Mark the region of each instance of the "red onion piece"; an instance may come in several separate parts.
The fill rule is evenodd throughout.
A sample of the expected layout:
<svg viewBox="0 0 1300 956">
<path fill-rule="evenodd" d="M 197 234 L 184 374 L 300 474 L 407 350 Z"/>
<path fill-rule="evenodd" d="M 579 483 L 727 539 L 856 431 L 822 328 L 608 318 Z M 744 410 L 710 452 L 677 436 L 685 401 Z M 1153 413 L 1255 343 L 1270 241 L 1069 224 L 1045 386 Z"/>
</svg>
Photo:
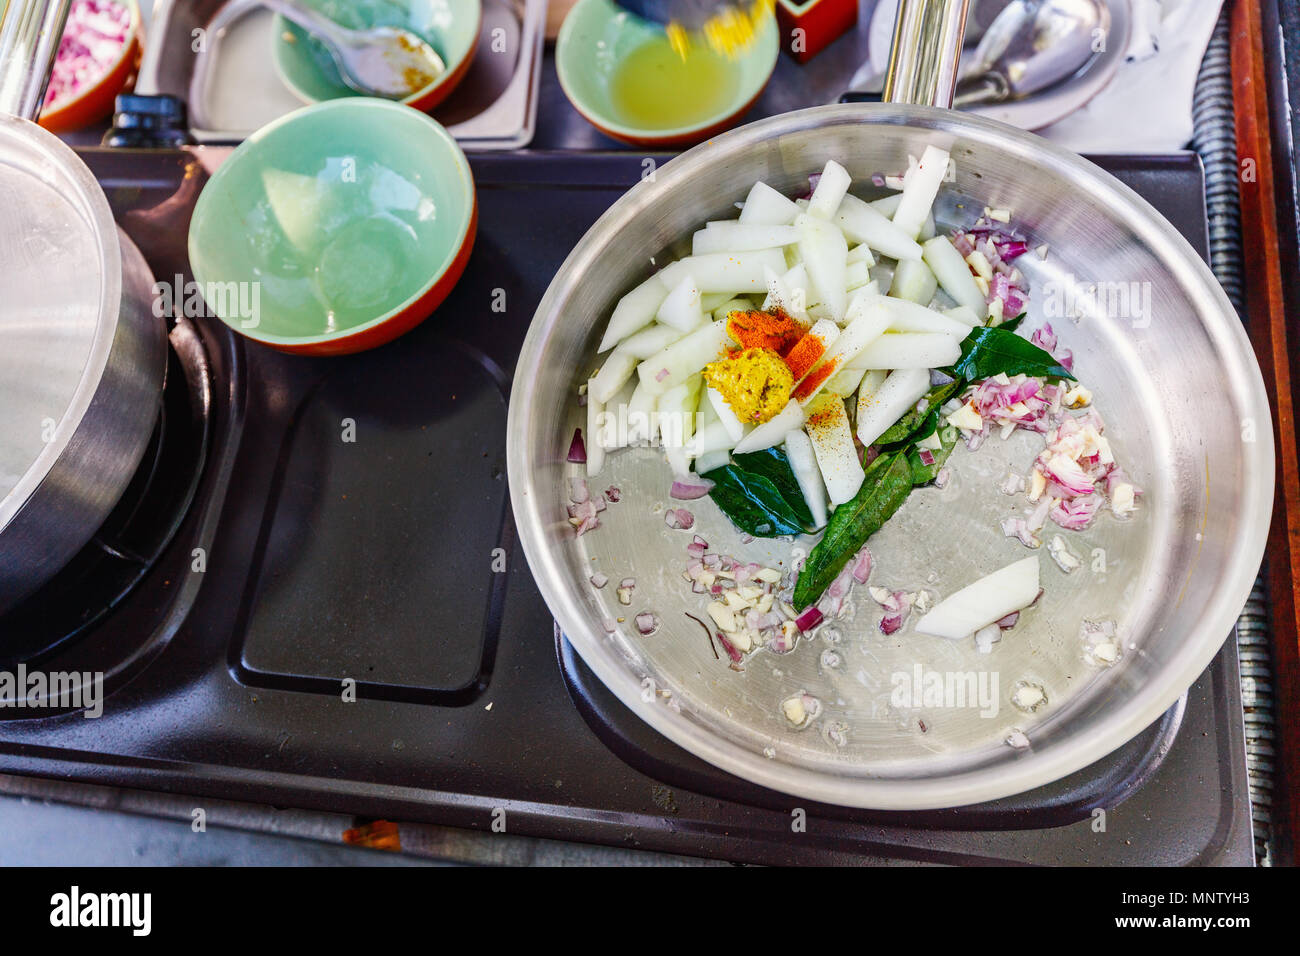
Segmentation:
<svg viewBox="0 0 1300 956">
<path fill-rule="evenodd" d="M 618 503 L 621 499 L 621 489 L 615 486 L 611 486 L 605 491 L 605 495 L 608 500 L 613 503 Z"/>
<path fill-rule="evenodd" d="M 865 584 L 869 577 L 872 566 L 872 556 L 869 550 L 863 548 L 859 553 L 852 567 L 852 575 L 855 581 L 860 584 Z"/>
<path fill-rule="evenodd" d="M 716 634 L 717 640 L 729 657 L 733 664 L 738 664 L 743 660 L 743 656 L 735 646 L 725 636 L 720 630 Z"/>
<path fill-rule="evenodd" d="M 679 500 L 695 500 L 708 495 L 715 483 L 707 479 L 700 478 L 695 480 L 674 480 L 670 490 L 670 497 Z"/>
<path fill-rule="evenodd" d="M 665 523 L 667 527 L 673 530 L 688 530 L 694 526 L 694 514 L 685 508 L 678 508 L 676 509 L 668 509 L 665 513 Z"/>
<path fill-rule="evenodd" d="M 995 622 L 998 627 L 1003 630 L 1009 629 L 1015 626 L 1020 615 L 1020 611 L 1014 611 Z"/>
<path fill-rule="evenodd" d="M 813 629 L 823 620 L 824 616 L 821 610 L 815 605 L 810 607 L 798 615 L 795 620 L 795 625 L 803 632 L 807 632 Z"/>
<path fill-rule="evenodd" d="M 608 576 L 599 572 L 591 576 L 590 580 L 593 586 L 598 589 L 603 588 L 608 582 Z"/>
<path fill-rule="evenodd" d="M 567 461 L 571 463 L 584 464 L 587 462 L 587 456 L 581 428 L 576 428 L 567 454 Z"/>
<path fill-rule="evenodd" d="M 657 616 L 651 612 L 643 612 L 636 615 L 634 619 L 639 633 L 644 636 L 652 633 L 658 628 L 659 624 Z"/>
</svg>

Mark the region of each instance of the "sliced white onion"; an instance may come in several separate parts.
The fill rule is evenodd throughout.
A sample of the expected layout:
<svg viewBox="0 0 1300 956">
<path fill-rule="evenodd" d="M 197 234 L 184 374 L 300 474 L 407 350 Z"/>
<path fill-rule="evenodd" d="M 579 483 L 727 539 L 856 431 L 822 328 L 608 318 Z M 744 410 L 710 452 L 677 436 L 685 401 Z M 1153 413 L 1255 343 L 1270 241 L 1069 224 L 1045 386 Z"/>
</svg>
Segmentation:
<svg viewBox="0 0 1300 956">
<path fill-rule="evenodd" d="M 1015 562 L 966 586 L 942 601 L 915 624 L 918 632 L 956 640 L 963 638 L 1033 603 L 1039 592 L 1039 561 L 1036 555 Z"/>
<path fill-rule="evenodd" d="M 597 475 L 602 470 L 606 454 L 601 435 L 605 405 L 593 397 L 592 390 L 593 378 L 588 384 L 586 414 L 587 412 L 586 447 L 586 474 L 590 477 Z"/>
<path fill-rule="evenodd" d="M 845 168 L 833 160 L 829 160 L 826 164 L 810 199 L 807 211 L 809 215 L 828 220 L 832 218 L 851 184 L 851 178 Z"/>
<path fill-rule="evenodd" d="M 734 450 L 736 454 L 755 452 L 778 445 L 784 440 L 787 433 L 801 428 L 804 422 L 804 409 L 797 401 L 790 400 L 784 408 L 768 421 L 756 426 L 737 443 Z"/>
<path fill-rule="evenodd" d="M 692 256 L 724 252 L 740 252 L 770 249 L 792 244 L 798 240 L 798 231 L 792 225 L 761 225 L 736 222 L 719 222 L 710 224 L 707 228 L 694 233 L 692 240 Z"/>
<path fill-rule="evenodd" d="M 693 276 L 701 293 L 760 293 L 766 289 L 765 270 L 784 271 L 786 267 L 785 256 L 780 248 L 755 251 L 711 253 L 706 255 L 686 257 L 668 265 L 659 273 L 662 284 L 670 288 L 674 287 L 687 275 Z"/>
<path fill-rule="evenodd" d="M 656 392 L 662 392 L 684 381 L 717 359 L 729 341 L 725 321 L 715 320 L 690 333 L 640 364 L 637 368 L 641 381 Z"/>
<path fill-rule="evenodd" d="M 921 259 L 922 250 L 914 235 L 909 235 L 877 208 L 851 195 L 845 195 L 841 201 L 833 221 L 837 223 L 847 238 L 854 242 L 867 245 L 870 249 L 895 259 Z"/>
<path fill-rule="evenodd" d="M 876 389 L 869 391 L 860 387 L 856 419 L 858 440 L 865 446 L 871 446 L 895 422 L 910 409 L 928 392 L 930 387 L 928 369 L 905 369 L 891 372 Z"/>
<path fill-rule="evenodd" d="M 949 152 L 933 145 L 927 145 L 917 166 L 908 171 L 899 204 L 893 215 L 892 222 L 909 236 L 915 239 L 920 233 L 931 213 L 933 204 L 948 169 Z"/>
<path fill-rule="evenodd" d="M 853 363 L 857 367 L 889 369 L 929 369 L 949 366 L 955 363 L 961 356 L 960 342 L 952 336 L 942 333 L 890 333 L 879 336 L 866 348 L 859 353 Z"/>
<path fill-rule="evenodd" d="M 814 448 L 808 436 L 801 430 L 789 432 L 785 437 L 785 444 L 787 455 L 805 501 L 812 516 L 815 527 L 820 528 L 827 523 L 827 494 L 821 474 L 816 461 Z"/>
<path fill-rule="evenodd" d="M 805 214 L 796 218 L 795 223 L 800 233 L 798 247 L 808 274 L 811 287 L 817 298 L 829 308 L 831 317 L 838 322 L 843 321 L 847 300 L 845 281 L 847 254 L 847 243 L 843 233 L 828 221 Z"/>
<path fill-rule="evenodd" d="M 985 310 L 985 297 L 980 292 L 965 260 L 946 236 L 937 236 L 923 243 L 923 256 L 939 284 L 958 306 L 967 308 L 977 315 Z"/>
<path fill-rule="evenodd" d="M 896 268 L 892 277 L 889 295 L 894 297 L 923 305 L 930 302 L 938 288 L 936 278 L 928 266 L 921 260 L 901 260 Z"/>
<path fill-rule="evenodd" d="M 714 388 L 710 387 L 706 391 L 706 395 L 718 416 L 719 422 L 723 425 L 732 441 L 733 445 L 741 440 L 745 433 L 745 426 L 736 415 L 723 395 Z"/>
<path fill-rule="evenodd" d="M 622 297 L 616 305 L 597 351 L 603 352 L 613 347 L 626 337 L 649 323 L 668 292 L 668 288 L 657 275 L 650 277 Z"/>
<path fill-rule="evenodd" d="M 838 505 L 853 498 L 861 486 L 864 474 L 853 440 L 853 435 L 843 401 L 836 395 L 824 395 L 809 408 L 805 431 L 812 443 L 817 463 L 831 504 Z"/>
<path fill-rule="evenodd" d="M 744 224 L 765 225 L 784 225 L 792 223 L 799 212 L 798 206 L 791 200 L 763 182 L 759 181 L 750 189 L 739 217 L 739 222 Z"/>
<path fill-rule="evenodd" d="M 626 353 L 621 353 L 616 350 L 608 356 L 599 370 L 589 383 L 588 394 L 588 402 L 594 401 L 601 404 L 608 404 L 629 379 L 637 365 L 636 356 Z"/>
<path fill-rule="evenodd" d="M 697 284 L 690 274 L 686 273 L 671 290 L 658 309 L 655 317 L 658 322 L 672 327 L 684 334 L 698 328 L 705 320 L 705 316 L 701 303 L 701 294 Z"/>
</svg>

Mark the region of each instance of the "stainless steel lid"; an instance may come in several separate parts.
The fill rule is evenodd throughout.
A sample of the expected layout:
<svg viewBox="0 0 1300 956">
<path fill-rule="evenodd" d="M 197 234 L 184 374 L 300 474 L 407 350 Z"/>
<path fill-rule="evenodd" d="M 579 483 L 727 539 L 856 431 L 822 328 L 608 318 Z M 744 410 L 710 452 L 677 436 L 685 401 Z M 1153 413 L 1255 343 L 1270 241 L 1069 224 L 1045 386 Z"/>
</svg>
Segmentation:
<svg viewBox="0 0 1300 956">
<path fill-rule="evenodd" d="M 0 264 L 0 484 L 0 531 L 7 526 L 39 486 L 71 440 L 92 401 L 104 371 L 116 331 L 121 300 L 121 252 L 109 204 L 90 172 L 70 148 L 31 121 L 38 114 L 69 6 L 68 0 L 9 0 L 0 16 Z"/>
<path fill-rule="evenodd" d="M 54 136 L 29 121 L 0 115 L 0 291 L 0 529 L 4 528 L 33 492 L 74 434 L 99 384 L 115 334 L 121 295 L 120 249 L 110 207 L 98 185 L 74 152 Z"/>
</svg>

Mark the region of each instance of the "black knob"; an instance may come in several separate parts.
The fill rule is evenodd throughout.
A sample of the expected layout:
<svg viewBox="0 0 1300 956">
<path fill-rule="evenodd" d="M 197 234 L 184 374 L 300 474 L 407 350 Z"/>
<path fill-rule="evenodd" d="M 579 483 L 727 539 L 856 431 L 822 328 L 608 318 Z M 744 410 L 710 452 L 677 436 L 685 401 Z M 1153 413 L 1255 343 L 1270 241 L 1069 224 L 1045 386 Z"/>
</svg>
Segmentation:
<svg viewBox="0 0 1300 956">
<path fill-rule="evenodd" d="M 189 130 L 186 103 L 180 97 L 164 94 L 151 95 L 135 94 L 123 94 L 116 97 L 113 125 L 104 135 L 102 145 L 112 147 L 143 148 L 173 148 L 196 143 Z"/>
</svg>

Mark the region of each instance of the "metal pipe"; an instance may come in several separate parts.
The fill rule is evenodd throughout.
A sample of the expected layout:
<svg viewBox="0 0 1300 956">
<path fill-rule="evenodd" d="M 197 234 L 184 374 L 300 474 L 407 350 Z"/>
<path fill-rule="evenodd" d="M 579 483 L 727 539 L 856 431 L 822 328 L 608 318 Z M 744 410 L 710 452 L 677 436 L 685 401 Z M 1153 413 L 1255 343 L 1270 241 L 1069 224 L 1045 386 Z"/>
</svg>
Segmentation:
<svg viewBox="0 0 1300 956">
<path fill-rule="evenodd" d="M 969 0 L 900 0 L 883 95 L 884 102 L 951 108 L 955 89 Z"/>
<path fill-rule="evenodd" d="M 72 0 L 8 0 L 0 17 L 0 112 L 35 121 L 39 115 Z"/>
</svg>

